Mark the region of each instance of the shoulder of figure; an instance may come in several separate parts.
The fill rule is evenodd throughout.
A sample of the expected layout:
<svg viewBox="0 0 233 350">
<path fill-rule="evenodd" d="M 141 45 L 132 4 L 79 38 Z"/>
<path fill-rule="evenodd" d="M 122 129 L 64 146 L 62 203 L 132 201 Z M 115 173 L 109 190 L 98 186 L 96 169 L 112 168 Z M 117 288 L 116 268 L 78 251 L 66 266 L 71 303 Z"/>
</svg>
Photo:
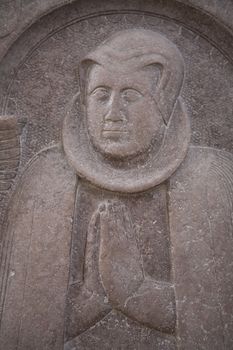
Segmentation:
<svg viewBox="0 0 233 350">
<path fill-rule="evenodd" d="M 215 191 L 221 187 L 220 185 L 227 187 L 231 192 L 233 187 L 233 155 L 229 152 L 209 147 L 205 147 L 191 146 L 184 161 L 178 169 L 171 178 L 171 184 L 174 186 L 176 182 L 194 186 L 194 184 L 198 184 L 199 187 L 203 185 L 203 188 L 211 189 L 215 188 Z"/>
<path fill-rule="evenodd" d="M 20 200 L 20 202 L 35 198 L 48 198 L 58 191 L 73 191 L 76 185 L 77 177 L 73 170 L 68 163 L 64 154 L 62 147 L 58 144 L 44 149 L 34 156 L 25 167 L 19 178 L 14 194 L 12 198 L 13 205 Z"/>
<path fill-rule="evenodd" d="M 205 169 L 206 173 L 207 181 L 211 178 L 215 178 L 220 176 L 219 181 L 226 181 L 233 182 L 233 156 L 230 152 L 209 147 L 191 147 L 190 150 L 191 157 L 194 161 L 193 164 L 199 171 Z"/>
<path fill-rule="evenodd" d="M 61 176 L 64 174 L 71 177 L 75 176 L 73 169 L 70 166 L 67 160 L 62 147 L 59 143 L 55 145 L 51 146 L 42 150 L 33 157 L 28 163 L 23 171 L 21 178 L 23 179 L 29 173 L 33 172 L 35 176 L 37 172 L 40 173 L 40 177 L 51 176 Z"/>
<path fill-rule="evenodd" d="M 68 162 L 63 151 L 62 145 L 58 144 L 54 144 L 56 145 L 53 145 L 43 149 L 31 158 L 31 159 L 26 166 L 23 172 L 23 174 L 25 174 L 33 168 L 37 167 L 44 166 L 55 169 L 60 167 L 65 169 L 70 172 L 72 172 L 72 170 L 68 163 Z"/>
</svg>

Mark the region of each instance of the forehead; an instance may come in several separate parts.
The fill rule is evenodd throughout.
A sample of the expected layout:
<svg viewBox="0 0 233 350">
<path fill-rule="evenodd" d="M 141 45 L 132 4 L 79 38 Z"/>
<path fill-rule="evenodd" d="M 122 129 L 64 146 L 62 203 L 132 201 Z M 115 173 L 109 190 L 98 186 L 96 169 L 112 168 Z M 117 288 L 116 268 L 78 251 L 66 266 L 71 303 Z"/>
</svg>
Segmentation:
<svg viewBox="0 0 233 350">
<path fill-rule="evenodd" d="M 142 68 L 132 70 L 127 64 L 122 63 L 121 66 L 117 66 L 107 67 L 99 65 L 93 65 L 90 69 L 89 73 L 87 77 L 87 88 L 89 92 L 99 86 L 105 86 L 115 88 L 133 87 L 138 88 L 144 89 L 148 89 L 150 84 L 151 80 L 149 72 Z"/>
</svg>

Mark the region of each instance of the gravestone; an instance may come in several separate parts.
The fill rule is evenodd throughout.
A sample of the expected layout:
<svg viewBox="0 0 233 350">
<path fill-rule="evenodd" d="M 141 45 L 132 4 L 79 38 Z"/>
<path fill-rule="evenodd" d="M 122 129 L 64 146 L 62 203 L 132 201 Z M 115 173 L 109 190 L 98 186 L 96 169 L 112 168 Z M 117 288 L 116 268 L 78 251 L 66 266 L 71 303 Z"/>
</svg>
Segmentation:
<svg viewBox="0 0 233 350">
<path fill-rule="evenodd" d="M 233 92 L 233 27 L 231 22 L 233 6 L 230 0 L 212 2 L 167 0 L 163 1 L 51 0 L 4 0 L 0 5 L 0 107 L 0 262 L 0 350 L 64 350 L 87 349 L 229 350 L 233 348 L 233 254 L 232 245 L 233 223 L 233 124 L 232 120 Z"/>
</svg>

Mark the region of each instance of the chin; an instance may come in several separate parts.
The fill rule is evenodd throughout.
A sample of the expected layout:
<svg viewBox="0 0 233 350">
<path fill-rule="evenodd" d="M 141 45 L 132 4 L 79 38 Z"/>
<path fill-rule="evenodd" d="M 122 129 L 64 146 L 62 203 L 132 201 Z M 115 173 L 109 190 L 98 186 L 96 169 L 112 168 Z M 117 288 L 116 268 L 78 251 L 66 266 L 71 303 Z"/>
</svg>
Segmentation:
<svg viewBox="0 0 233 350">
<path fill-rule="evenodd" d="M 121 141 L 118 142 L 114 141 L 109 141 L 105 142 L 102 142 L 97 145 L 96 143 L 95 147 L 104 157 L 111 158 L 115 160 L 126 160 L 131 159 L 137 156 L 140 152 L 135 151 L 135 145 L 132 145 L 127 142 L 128 143 L 125 143 Z"/>
<path fill-rule="evenodd" d="M 130 144 L 123 145 L 125 144 L 114 142 L 110 143 L 101 145 L 101 147 L 98 147 L 98 150 L 103 156 L 113 160 L 127 161 L 133 159 L 143 153 L 143 150 L 141 153 L 139 149 L 135 149 L 135 144 L 134 147 L 129 145 Z"/>
<path fill-rule="evenodd" d="M 105 144 L 101 151 L 102 151 L 101 153 L 105 156 L 109 157 L 110 158 L 119 159 L 121 160 L 130 156 L 129 151 L 128 153 L 125 146 L 121 144 L 117 144 L 116 142 L 111 143 L 113 144 Z"/>
</svg>

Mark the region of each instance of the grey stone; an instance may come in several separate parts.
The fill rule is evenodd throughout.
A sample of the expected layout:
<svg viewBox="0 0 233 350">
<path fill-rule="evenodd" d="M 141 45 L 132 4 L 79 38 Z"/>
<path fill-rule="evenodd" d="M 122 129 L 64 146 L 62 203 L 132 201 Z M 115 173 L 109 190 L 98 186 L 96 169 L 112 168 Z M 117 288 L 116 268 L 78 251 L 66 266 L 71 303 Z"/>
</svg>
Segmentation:
<svg viewBox="0 0 233 350">
<path fill-rule="evenodd" d="M 232 247 L 233 175 L 232 100 L 233 96 L 232 37 L 232 3 L 225 0 L 225 8 L 217 0 L 214 5 L 209 1 L 108 1 L 11 0 L 0 3 L 0 42 L 1 106 L 0 129 L 0 250 L 0 349 L 9 350 L 133 349 L 184 350 L 233 349 L 233 256 Z"/>
</svg>

